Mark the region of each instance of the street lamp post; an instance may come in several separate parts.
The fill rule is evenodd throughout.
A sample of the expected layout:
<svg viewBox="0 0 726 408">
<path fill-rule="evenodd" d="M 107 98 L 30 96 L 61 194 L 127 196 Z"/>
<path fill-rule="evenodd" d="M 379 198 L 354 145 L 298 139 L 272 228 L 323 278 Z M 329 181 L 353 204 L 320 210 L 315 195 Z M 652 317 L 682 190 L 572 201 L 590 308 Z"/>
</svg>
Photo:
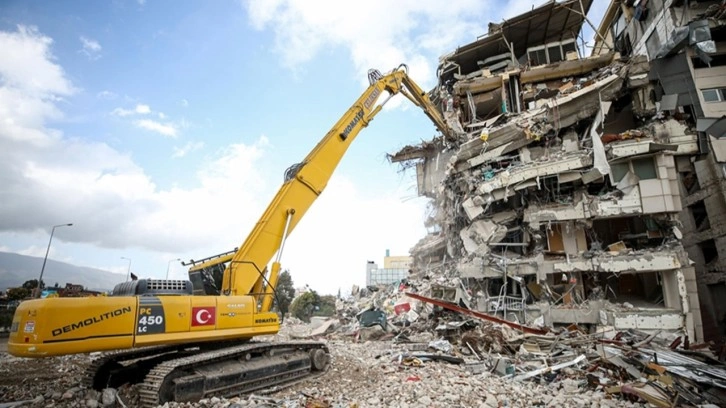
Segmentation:
<svg viewBox="0 0 726 408">
<path fill-rule="evenodd" d="M 128 281 L 130 277 L 131 259 L 126 257 L 121 257 L 121 259 L 129 260 L 128 261 L 128 265 L 127 276 L 126 281 Z"/>
<path fill-rule="evenodd" d="M 179 258 L 175 258 L 177 259 L 172 259 L 168 261 L 168 264 L 166 274 L 166 280 L 170 279 L 169 278 L 170 267 L 171 263 L 175 261 L 180 261 L 181 259 Z"/>
<path fill-rule="evenodd" d="M 44 269 L 46 265 L 47 259 L 51 245 L 55 229 L 59 227 L 68 226 L 73 226 L 72 222 L 67 224 L 63 224 L 55 225 L 52 228 L 50 237 L 47 249 L 42 266 L 38 282 L 37 293 L 36 297 L 40 299 L 41 293 L 41 284 L 44 272 Z"/>
</svg>

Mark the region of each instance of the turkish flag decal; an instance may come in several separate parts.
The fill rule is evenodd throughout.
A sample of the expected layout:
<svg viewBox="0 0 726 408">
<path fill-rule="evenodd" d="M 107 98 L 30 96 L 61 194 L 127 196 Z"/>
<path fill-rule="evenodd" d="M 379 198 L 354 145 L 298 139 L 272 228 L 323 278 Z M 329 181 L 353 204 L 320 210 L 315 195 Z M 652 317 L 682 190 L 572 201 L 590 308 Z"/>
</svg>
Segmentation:
<svg viewBox="0 0 726 408">
<path fill-rule="evenodd" d="M 192 319 L 191 326 L 198 326 L 215 325 L 216 309 L 215 307 L 192 307 Z"/>
</svg>

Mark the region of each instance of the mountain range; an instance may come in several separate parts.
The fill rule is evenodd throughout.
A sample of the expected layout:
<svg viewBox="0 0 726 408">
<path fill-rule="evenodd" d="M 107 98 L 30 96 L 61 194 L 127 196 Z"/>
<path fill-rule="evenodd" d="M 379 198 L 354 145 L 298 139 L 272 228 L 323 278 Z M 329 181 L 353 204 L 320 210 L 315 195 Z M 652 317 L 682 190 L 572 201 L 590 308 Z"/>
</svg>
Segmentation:
<svg viewBox="0 0 726 408">
<path fill-rule="evenodd" d="M 65 287 L 66 283 L 79 284 L 88 290 L 105 291 L 112 290 L 115 285 L 124 281 L 126 277 L 125 275 L 94 268 L 78 266 L 48 259 L 43 274 L 43 280 L 47 286 L 54 286 L 57 282 L 60 287 Z M 11 287 L 19 287 L 26 281 L 39 278 L 43 261 L 43 257 L 35 257 L 5 252 L 0 252 L 0 291 L 4 291 Z"/>
</svg>

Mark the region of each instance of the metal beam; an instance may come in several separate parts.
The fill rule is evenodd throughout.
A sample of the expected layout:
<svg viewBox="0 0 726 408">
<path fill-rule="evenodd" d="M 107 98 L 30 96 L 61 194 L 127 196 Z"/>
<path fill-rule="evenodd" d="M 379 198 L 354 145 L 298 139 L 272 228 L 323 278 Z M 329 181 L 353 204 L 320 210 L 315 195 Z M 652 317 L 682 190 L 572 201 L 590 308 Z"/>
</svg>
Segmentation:
<svg viewBox="0 0 726 408">
<path fill-rule="evenodd" d="M 457 305 L 439 300 L 430 298 L 414 293 L 405 292 L 406 296 L 450 310 L 463 314 L 475 317 L 480 319 L 502 324 L 527 333 L 533 334 L 544 335 L 549 332 L 546 330 L 533 328 L 509 321 L 483 313 L 460 307 Z"/>
</svg>

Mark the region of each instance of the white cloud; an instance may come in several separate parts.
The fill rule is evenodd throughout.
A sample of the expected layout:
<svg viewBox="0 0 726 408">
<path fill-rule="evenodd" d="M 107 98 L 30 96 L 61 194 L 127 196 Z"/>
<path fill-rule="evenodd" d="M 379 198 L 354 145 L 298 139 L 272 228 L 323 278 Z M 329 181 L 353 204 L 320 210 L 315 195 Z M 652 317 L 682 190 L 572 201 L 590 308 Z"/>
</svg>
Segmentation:
<svg viewBox="0 0 726 408">
<path fill-rule="evenodd" d="M 3 51 L 3 56 L 0 60 L 0 121 L 0 137 L 9 140 L 1 150 L 12 148 L 11 143 L 30 143 L 36 146 L 47 145 L 58 137 L 58 132 L 45 127 L 45 119 L 58 119 L 63 116 L 56 103 L 73 94 L 77 91 L 66 78 L 62 67 L 56 64 L 50 50 L 53 40 L 39 33 L 36 28 L 20 25 L 15 32 L 0 31 L 0 47 Z"/>
<path fill-rule="evenodd" d="M 87 56 L 91 60 L 98 60 L 101 56 L 101 52 L 102 48 L 98 41 L 82 36 L 81 35 L 80 40 L 82 44 L 82 48 L 79 52 Z"/>
<path fill-rule="evenodd" d="M 177 123 L 170 121 L 162 122 L 150 119 L 137 119 L 132 121 L 133 125 L 140 128 L 158 133 L 162 135 L 175 138 L 179 133 L 179 129 L 187 128 L 189 125 L 187 121 L 183 119 Z M 167 119 L 167 115 L 162 112 L 153 112 L 149 105 L 142 104 L 138 104 L 132 109 L 118 108 L 114 109 L 111 113 L 116 116 L 123 117 L 154 115 L 163 120 Z"/>
<path fill-rule="evenodd" d="M 27 256 L 40 257 L 44 257 L 47 249 L 49 249 L 45 247 L 31 246 L 24 249 L 18 250 L 17 253 L 23 255 Z M 54 248 L 51 247 L 49 253 L 49 257 L 53 257 L 50 255 L 54 255 Z"/>
<path fill-rule="evenodd" d="M 453 2 L 444 2 L 436 0 L 407 0 L 397 1 L 394 8 L 388 0 L 371 0 L 352 11 L 348 3 L 332 0 L 278 0 L 265 2 L 246 1 L 250 22 L 257 29 L 271 29 L 275 34 L 275 50 L 280 54 L 285 65 L 293 69 L 312 59 L 320 52 L 333 47 L 342 47 L 348 51 L 362 79 L 369 68 L 376 68 L 385 72 L 405 62 L 410 68 L 412 77 L 420 83 L 433 85 L 438 57 L 456 47 L 458 42 L 470 42 L 483 31 L 492 8 L 484 7 L 479 0 L 465 0 Z"/>
<path fill-rule="evenodd" d="M 132 109 L 117 108 L 112 111 L 112 114 L 123 117 L 134 115 L 143 115 L 150 114 L 151 110 L 149 106 L 144 104 L 138 104 Z"/>
<path fill-rule="evenodd" d="M 110 91 L 106 90 L 105 90 L 98 93 L 97 94 L 97 98 L 101 99 L 110 100 L 116 99 L 118 95 Z"/>
<path fill-rule="evenodd" d="M 140 104 L 136 106 L 135 111 L 138 114 L 147 114 L 151 113 L 151 110 L 149 106 L 147 105 Z"/>
<path fill-rule="evenodd" d="M 165 136 L 172 137 L 177 137 L 178 133 L 177 129 L 175 125 L 171 123 L 163 123 L 148 119 L 134 121 L 134 125 L 140 128 L 148 130 L 159 133 Z"/>
<path fill-rule="evenodd" d="M 3 46 L 3 58 L 0 58 L 0 74 L 3 78 L 5 86 L 20 89 L 25 93 L 46 98 L 52 95 L 59 97 L 71 95 L 76 91 L 71 83 L 66 78 L 62 67 L 56 64 L 50 50 L 53 40 L 39 33 L 36 27 L 19 25 L 16 32 L 10 32 L 0 31 L 0 42 Z"/>
<path fill-rule="evenodd" d="M 177 158 L 185 157 L 189 153 L 200 149 L 204 147 L 204 142 L 189 142 L 181 147 L 174 147 L 172 157 Z"/>
<path fill-rule="evenodd" d="M 187 99 L 182 99 L 180 102 L 181 106 L 184 107 L 188 107 L 189 105 L 189 103 Z"/>
</svg>

